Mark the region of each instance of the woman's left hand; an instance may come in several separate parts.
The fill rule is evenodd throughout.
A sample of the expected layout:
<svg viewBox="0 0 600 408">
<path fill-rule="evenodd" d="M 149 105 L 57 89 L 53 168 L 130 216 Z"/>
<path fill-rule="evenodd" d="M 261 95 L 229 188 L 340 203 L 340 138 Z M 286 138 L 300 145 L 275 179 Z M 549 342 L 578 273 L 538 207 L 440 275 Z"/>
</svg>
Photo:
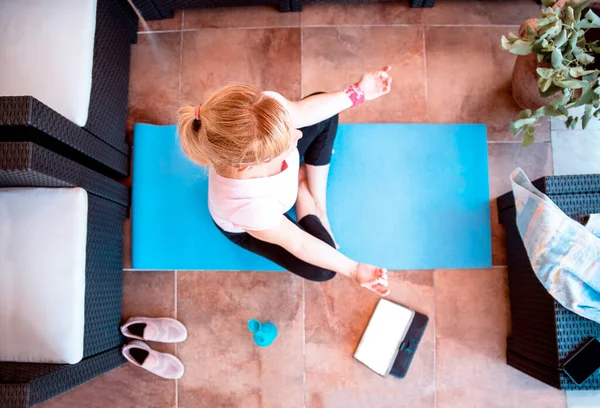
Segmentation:
<svg viewBox="0 0 600 408">
<path fill-rule="evenodd" d="M 382 296 L 386 296 L 391 292 L 388 288 L 388 273 L 386 268 L 380 268 L 367 264 L 357 264 L 355 271 L 353 273 L 352 278 L 363 287 L 375 292 Z"/>
<path fill-rule="evenodd" d="M 364 93 L 365 97 L 365 101 L 373 100 L 390 92 L 391 89 L 392 79 L 389 74 L 391 67 L 390 65 L 384 67 L 380 70 L 375 72 L 365 73 L 362 77 L 358 84 Z"/>
</svg>

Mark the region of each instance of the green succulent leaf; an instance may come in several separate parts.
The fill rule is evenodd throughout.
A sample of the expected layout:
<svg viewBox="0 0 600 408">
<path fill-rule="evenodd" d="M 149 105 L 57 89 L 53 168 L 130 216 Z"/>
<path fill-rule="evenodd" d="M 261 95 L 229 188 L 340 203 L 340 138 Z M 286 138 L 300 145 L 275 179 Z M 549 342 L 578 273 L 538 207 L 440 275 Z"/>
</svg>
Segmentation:
<svg viewBox="0 0 600 408">
<path fill-rule="evenodd" d="M 522 146 L 525 147 L 532 145 L 535 141 L 534 130 L 535 132 L 535 127 L 533 126 L 528 126 L 525 132 L 523 137 Z"/>
<path fill-rule="evenodd" d="M 513 122 L 514 126 L 517 128 L 524 127 L 522 126 L 533 124 L 539 119 L 535 117 L 530 117 L 528 118 L 520 119 Z"/>
<path fill-rule="evenodd" d="M 503 35 L 501 38 L 501 48 L 504 50 L 510 50 L 511 44 L 510 40 L 505 36 Z"/>
<path fill-rule="evenodd" d="M 569 47 L 572 51 L 573 50 L 578 47 L 577 46 L 578 37 L 576 32 L 574 32 L 570 34 L 569 39 Z"/>
<path fill-rule="evenodd" d="M 563 28 L 555 39 L 554 42 L 554 46 L 556 47 L 560 47 L 564 45 L 567 41 L 567 30 Z"/>
<path fill-rule="evenodd" d="M 575 66 L 577 67 L 570 68 L 569 71 L 569 75 L 574 78 L 579 78 L 583 76 L 586 76 L 590 74 L 596 73 L 599 71 L 595 70 L 585 70 L 583 67 L 579 66 Z"/>
<path fill-rule="evenodd" d="M 600 73 L 600 71 L 596 70 L 593 70 L 593 71 L 589 73 L 584 75 L 582 79 L 590 84 L 592 85 L 590 86 L 594 86 L 597 80 Z"/>
<path fill-rule="evenodd" d="M 532 53 L 533 51 L 533 44 L 531 43 L 526 42 L 521 39 L 519 39 L 510 44 L 510 45 L 508 49 L 511 53 L 518 55 L 527 55 Z"/>
<path fill-rule="evenodd" d="M 551 61 L 552 65 L 555 69 L 559 69 L 563 68 L 563 57 L 561 51 L 558 49 L 553 50 L 551 56 Z"/>
<path fill-rule="evenodd" d="M 542 0 L 542 4 L 546 7 L 550 7 L 557 1 L 555 0 Z"/>
<path fill-rule="evenodd" d="M 580 11 L 587 7 L 588 7 L 591 2 L 591 0 L 570 0 L 569 3 L 576 11 L 578 10 Z"/>
<path fill-rule="evenodd" d="M 584 82 L 579 80 L 571 79 L 568 79 L 564 80 L 560 80 L 554 81 L 554 84 L 558 86 L 558 87 L 572 89 L 580 89 L 584 87 Z"/>
<path fill-rule="evenodd" d="M 551 19 L 547 17 L 536 21 L 536 25 L 538 28 L 539 29 L 544 27 L 548 25 L 554 23 L 552 22 L 556 21 Z"/>
<path fill-rule="evenodd" d="M 589 9 L 585 15 L 585 18 L 589 21 L 593 23 L 596 22 L 600 22 L 600 17 L 597 16 L 592 9 Z"/>
<path fill-rule="evenodd" d="M 537 58 L 538 63 L 541 63 L 543 61 L 544 57 L 544 55 L 540 54 L 539 55 L 538 53 Z"/>
<path fill-rule="evenodd" d="M 590 55 L 585 53 L 580 53 L 582 54 L 577 55 L 577 61 L 584 65 L 588 65 L 593 63 L 595 59 L 594 57 Z"/>
<path fill-rule="evenodd" d="M 576 107 L 589 104 L 592 100 L 595 94 L 593 88 L 589 87 L 586 89 L 575 103 L 573 106 Z M 591 109 L 591 105 L 587 105 L 590 106 Z"/>
<path fill-rule="evenodd" d="M 532 113 L 532 117 L 539 118 L 545 116 L 545 107 L 540 107 Z"/>
<path fill-rule="evenodd" d="M 568 116 L 569 114 L 569 113 L 565 106 L 561 104 L 560 103 L 557 107 L 557 109 L 563 114 L 561 115 Z"/>
<path fill-rule="evenodd" d="M 585 112 L 582 118 L 582 128 L 585 129 L 589 123 L 591 119 L 592 115 L 592 105 L 587 105 L 585 109 Z"/>
<path fill-rule="evenodd" d="M 526 36 L 528 40 L 535 40 L 535 39 L 537 36 L 537 32 L 535 28 L 530 24 L 527 24 L 526 29 Z"/>
<path fill-rule="evenodd" d="M 521 119 L 530 118 L 532 114 L 532 111 L 529 109 L 525 109 L 518 113 L 517 119 Z"/>
<path fill-rule="evenodd" d="M 536 69 L 536 71 L 540 77 L 544 79 L 548 79 L 552 78 L 555 72 L 555 70 L 550 68 L 544 68 L 540 67 Z"/>
<path fill-rule="evenodd" d="M 565 126 L 569 129 L 573 123 L 574 122 L 574 118 L 572 116 L 568 116 L 567 120 L 565 122 Z"/>
<path fill-rule="evenodd" d="M 568 126 L 569 129 L 575 129 L 576 126 L 579 120 L 579 118 L 577 117 L 573 117 L 569 125 Z"/>
<path fill-rule="evenodd" d="M 538 117 L 534 117 L 531 110 L 527 109 L 522 111 L 518 114 L 517 119 L 510 124 L 510 130 L 515 136 L 519 136 L 522 131 L 528 126 L 533 125 L 538 119 Z"/>
<path fill-rule="evenodd" d="M 519 36 L 518 36 L 512 32 L 509 32 L 508 36 L 508 40 L 513 41 L 513 42 L 518 39 L 519 39 Z"/>
<path fill-rule="evenodd" d="M 552 84 L 548 90 L 543 92 L 540 89 L 540 96 L 543 98 L 547 98 L 554 95 L 558 92 L 562 90 L 564 88 L 561 88 L 553 84 Z"/>
<path fill-rule="evenodd" d="M 545 33 L 549 37 L 553 38 L 557 36 L 560 32 L 562 29 L 562 22 L 560 21 L 556 21 L 558 22 L 553 25 L 549 26 L 541 30 L 540 29 L 540 33 Z"/>
<path fill-rule="evenodd" d="M 540 87 L 540 90 L 543 92 L 549 91 L 548 90 L 552 84 L 552 80 L 550 79 L 542 79 L 543 82 L 542 83 Z"/>
<path fill-rule="evenodd" d="M 532 47 L 532 51 L 538 54 L 542 53 L 546 48 L 548 44 L 546 40 L 541 38 L 534 42 Z M 544 45 L 544 42 L 546 42 L 546 45 Z"/>
<path fill-rule="evenodd" d="M 568 24 L 570 24 L 574 22 L 575 21 L 574 10 L 571 6 L 567 6 L 565 14 L 565 22 Z"/>
<path fill-rule="evenodd" d="M 543 109 L 543 114 L 546 116 L 556 117 L 563 116 L 563 113 L 558 109 L 552 106 L 549 105 L 542 108 L 540 109 Z"/>
</svg>

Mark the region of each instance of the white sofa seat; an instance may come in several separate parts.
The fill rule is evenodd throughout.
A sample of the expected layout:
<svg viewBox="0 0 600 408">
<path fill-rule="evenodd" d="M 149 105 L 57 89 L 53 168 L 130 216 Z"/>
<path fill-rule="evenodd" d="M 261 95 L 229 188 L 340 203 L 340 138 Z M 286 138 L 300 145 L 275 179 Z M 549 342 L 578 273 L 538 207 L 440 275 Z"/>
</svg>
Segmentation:
<svg viewBox="0 0 600 408">
<path fill-rule="evenodd" d="M 0 82 L 0 96 L 18 96 L 31 95 L 76 124 L 83 127 L 87 122 L 92 82 L 92 73 L 96 16 L 96 0 L 1 0 L 0 5 Z"/>
<path fill-rule="evenodd" d="M 85 277 L 88 203 L 87 192 L 80 188 L 0 188 L 0 361 L 48 363 L 78 363 L 83 357 L 85 310 Z"/>
</svg>

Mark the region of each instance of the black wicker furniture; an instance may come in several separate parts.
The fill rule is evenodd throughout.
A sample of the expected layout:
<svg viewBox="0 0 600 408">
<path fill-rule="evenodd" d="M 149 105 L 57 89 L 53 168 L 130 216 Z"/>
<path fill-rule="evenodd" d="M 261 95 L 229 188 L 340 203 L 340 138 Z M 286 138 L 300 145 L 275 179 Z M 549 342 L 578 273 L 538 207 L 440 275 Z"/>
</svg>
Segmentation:
<svg viewBox="0 0 600 408">
<path fill-rule="evenodd" d="M 313 3 L 339 2 L 348 3 L 367 3 L 376 2 L 391 1 L 389 0 L 330 0 L 291 0 L 291 6 L 290 4 L 291 11 L 302 11 L 302 4 Z M 410 7 L 414 8 L 433 7 L 435 3 L 435 0 L 408 0 Z"/>
<path fill-rule="evenodd" d="M 123 341 L 119 331 L 121 315 L 122 281 L 122 236 L 123 222 L 128 215 L 129 189 L 115 181 L 32 142 L 0 142 L 0 187 L 82 187 L 88 192 L 88 221 L 86 263 L 84 347 L 84 360 L 74 365 L 18 363 L 0 363 L 0 407 L 27 407 L 49 399 L 123 363 L 119 350 Z"/>
<path fill-rule="evenodd" d="M 302 4 L 313 2 L 344 2 L 348 3 L 357 2 L 374 2 L 374 0 L 133 0 L 135 5 L 146 20 L 153 20 L 172 17 L 174 10 L 178 9 L 201 8 L 228 7 L 262 5 L 270 5 L 277 6 L 281 12 L 298 11 L 302 11 Z M 436 0 L 408 0 L 411 7 L 432 7 Z M 399 1 L 397 0 L 379 0 L 382 1 Z"/>
<path fill-rule="evenodd" d="M 180 9 L 203 8 L 228 7 L 263 5 L 271 5 L 276 7 L 282 12 L 287 12 L 291 11 L 290 6 L 290 0 L 133 0 L 133 2 L 140 12 L 144 19 L 149 20 L 154 20 L 173 17 L 174 10 Z"/>
<path fill-rule="evenodd" d="M 596 373 L 579 386 L 559 369 L 570 356 L 590 338 L 600 336 L 600 324 L 590 321 L 562 307 L 545 289 L 533 272 L 523 243 L 516 225 L 516 213 L 512 193 L 507 193 L 497 199 L 500 223 L 506 228 L 510 306 L 511 310 L 512 330 L 507 346 L 507 360 L 508 364 L 556 388 L 570 390 L 591 390 L 600 389 L 600 372 Z M 587 215 L 600 212 L 600 175 L 582 175 L 578 176 L 559 176 L 545 177 L 532 182 L 538 189 L 550 197 L 555 204 L 569 216 L 578 221 Z"/>
<path fill-rule="evenodd" d="M 137 31 L 137 16 L 126 0 L 97 0 L 92 73 L 92 81 L 87 121 L 84 127 L 80 127 L 31 96 L 0 96 L 0 141 L 32 141 L 51 150 L 67 155 L 82 164 L 113 177 L 123 177 L 129 174 L 129 147 L 126 142 L 125 127 L 126 123 L 130 54 L 131 44 L 136 41 Z"/>
</svg>

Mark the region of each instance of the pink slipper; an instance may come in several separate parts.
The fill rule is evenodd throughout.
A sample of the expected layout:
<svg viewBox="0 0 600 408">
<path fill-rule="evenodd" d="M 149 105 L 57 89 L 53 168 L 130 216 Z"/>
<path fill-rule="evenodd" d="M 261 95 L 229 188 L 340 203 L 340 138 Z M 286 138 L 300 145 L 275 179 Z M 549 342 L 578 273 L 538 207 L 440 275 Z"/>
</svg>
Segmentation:
<svg viewBox="0 0 600 408">
<path fill-rule="evenodd" d="M 160 377 L 167 379 L 178 379 L 182 377 L 184 373 L 184 367 L 181 361 L 176 357 L 170 354 L 160 352 L 153 350 L 145 343 L 137 340 L 134 340 L 122 347 L 122 354 L 128 361 L 137 366 L 145 369 Z"/>
<path fill-rule="evenodd" d="M 167 343 L 175 343 L 183 341 L 187 338 L 187 331 L 184 325 L 175 319 L 169 318 L 157 318 L 131 317 L 125 324 L 121 326 L 121 331 L 124 336 L 135 339 Z"/>
</svg>

